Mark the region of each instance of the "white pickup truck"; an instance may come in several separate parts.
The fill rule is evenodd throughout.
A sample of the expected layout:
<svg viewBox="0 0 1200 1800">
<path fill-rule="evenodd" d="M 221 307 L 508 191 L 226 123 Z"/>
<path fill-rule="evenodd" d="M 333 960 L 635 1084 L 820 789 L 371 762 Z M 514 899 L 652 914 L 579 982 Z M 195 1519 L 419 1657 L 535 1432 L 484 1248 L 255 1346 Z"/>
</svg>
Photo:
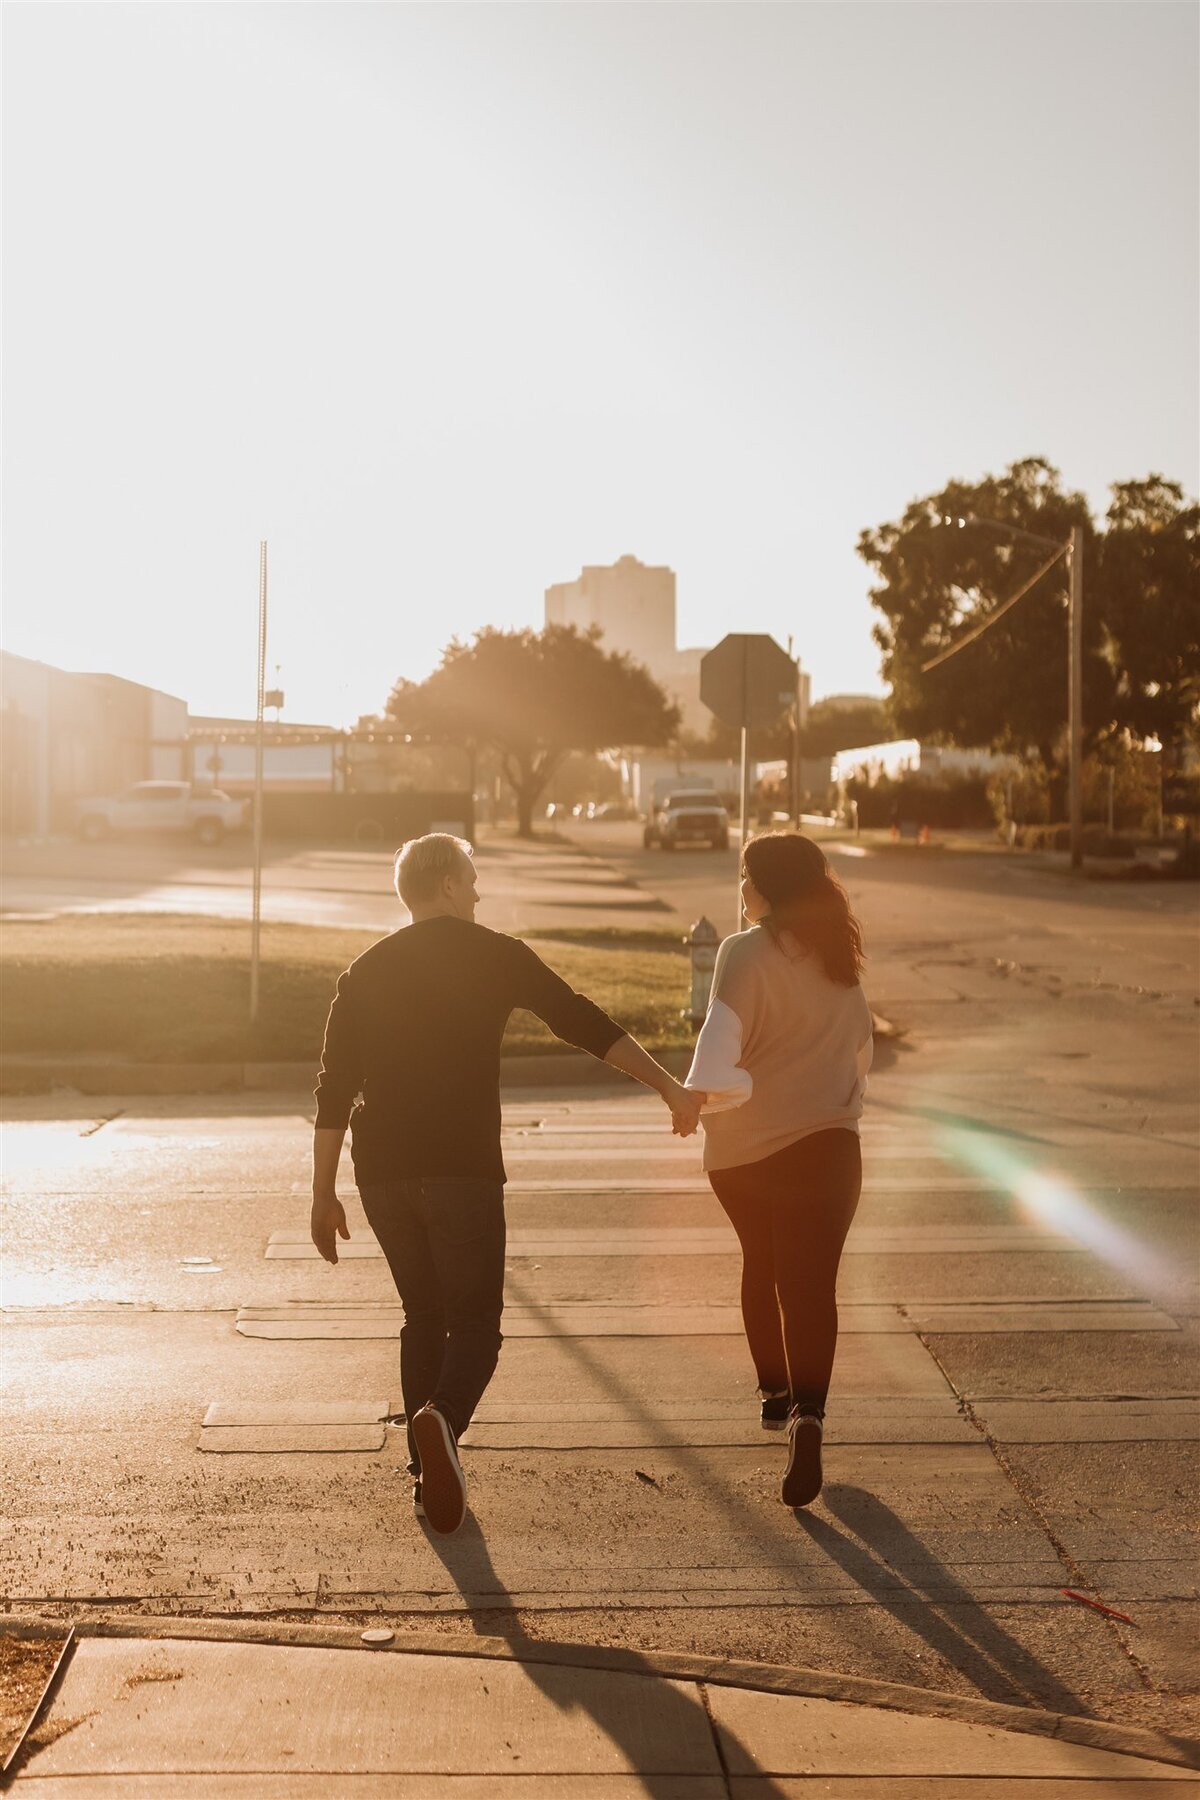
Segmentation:
<svg viewBox="0 0 1200 1800">
<path fill-rule="evenodd" d="M 643 832 L 643 847 L 672 850 L 685 843 L 706 842 L 711 848 L 722 850 L 729 848 L 729 818 L 717 794 L 710 789 L 686 790 L 670 792 L 646 822 Z"/>
<path fill-rule="evenodd" d="M 197 788 L 186 782 L 153 780 L 136 783 L 122 795 L 111 798 L 89 798 L 76 803 L 76 829 L 86 841 L 96 842 L 118 833 L 147 832 L 167 832 L 192 835 L 201 845 L 213 846 L 221 841 L 227 832 L 239 830 L 245 822 L 245 802 L 231 798 L 216 788 Z"/>
</svg>

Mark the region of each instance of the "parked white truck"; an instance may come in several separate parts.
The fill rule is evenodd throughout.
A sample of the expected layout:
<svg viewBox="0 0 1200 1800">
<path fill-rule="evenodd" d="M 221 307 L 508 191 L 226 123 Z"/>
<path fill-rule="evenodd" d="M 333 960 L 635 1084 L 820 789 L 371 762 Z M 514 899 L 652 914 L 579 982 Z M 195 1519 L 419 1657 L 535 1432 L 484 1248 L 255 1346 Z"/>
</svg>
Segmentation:
<svg viewBox="0 0 1200 1800">
<path fill-rule="evenodd" d="M 139 782 L 119 796 L 82 799 L 76 805 L 76 831 L 86 841 L 97 842 L 116 834 L 163 832 L 193 836 L 201 845 L 214 846 L 229 832 L 238 830 L 245 824 L 245 802 L 231 798 L 219 789 L 194 787 L 187 782 L 154 780 Z"/>
<path fill-rule="evenodd" d="M 729 848 L 729 818 L 719 796 L 711 790 L 683 788 L 668 793 L 645 824 L 643 831 L 643 847 L 671 850 L 688 843 L 706 843 L 713 849 L 723 850 Z"/>
</svg>

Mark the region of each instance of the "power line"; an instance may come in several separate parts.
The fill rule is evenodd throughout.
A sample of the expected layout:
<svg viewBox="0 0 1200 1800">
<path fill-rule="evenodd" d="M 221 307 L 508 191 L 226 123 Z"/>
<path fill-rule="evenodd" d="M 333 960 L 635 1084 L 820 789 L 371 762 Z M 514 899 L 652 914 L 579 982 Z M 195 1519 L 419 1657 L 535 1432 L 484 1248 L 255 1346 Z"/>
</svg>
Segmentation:
<svg viewBox="0 0 1200 1800">
<path fill-rule="evenodd" d="M 966 633 L 959 641 L 921 665 L 921 673 L 927 673 L 948 660 L 972 642 L 979 638 L 1009 610 L 1019 602 L 1030 590 L 1069 550 L 1069 544 L 1060 544 L 1048 559 L 1022 587 L 979 624 Z"/>
</svg>

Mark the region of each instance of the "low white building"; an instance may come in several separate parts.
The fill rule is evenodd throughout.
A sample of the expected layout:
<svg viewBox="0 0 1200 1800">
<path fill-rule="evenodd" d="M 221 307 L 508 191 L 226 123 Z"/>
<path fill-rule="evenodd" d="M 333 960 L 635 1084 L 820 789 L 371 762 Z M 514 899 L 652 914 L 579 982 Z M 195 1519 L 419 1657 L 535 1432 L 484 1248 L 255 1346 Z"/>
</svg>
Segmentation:
<svg viewBox="0 0 1200 1800">
<path fill-rule="evenodd" d="M 858 777 L 874 784 L 882 775 L 894 780 L 907 776 L 932 782 L 948 777 L 985 776 L 1015 768 L 1019 761 L 1014 755 L 977 748 L 964 748 L 929 745 L 916 740 L 895 740 L 838 752 L 834 759 L 832 779 L 836 785 Z"/>
<path fill-rule="evenodd" d="M 141 779 L 186 779 L 188 714 L 185 700 L 111 674 L 68 671 L 4 651 L 0 653 L 0 830 L 7 835 L 36 836 L 71 827 L 75 802 L 84 797 L 116 794 Z"/>
</svg>

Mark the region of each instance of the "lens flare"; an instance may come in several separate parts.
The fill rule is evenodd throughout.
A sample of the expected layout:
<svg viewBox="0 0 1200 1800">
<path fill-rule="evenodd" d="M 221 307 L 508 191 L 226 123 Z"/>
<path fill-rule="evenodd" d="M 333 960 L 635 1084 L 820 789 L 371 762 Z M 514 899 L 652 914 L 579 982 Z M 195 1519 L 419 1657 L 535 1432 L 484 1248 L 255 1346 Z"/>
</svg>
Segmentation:
<svg viewBox="0 0 1200 1800">
<path fill-rule="evenodd" d="M 939 1153 L 1012 1196 L 1021 1212 L 1033 1222 L 1082 1244 L 1105 1263 L 1151 1292 L 1172 1286 L 1173 1268 L 1162 1256 L 1123 1227 L 1107 1217 L 1063 1177 L 1038 1169 L 1008 1142 L 980 1130 L 942 1124 L 934 1133 Z"/>
</svg>

